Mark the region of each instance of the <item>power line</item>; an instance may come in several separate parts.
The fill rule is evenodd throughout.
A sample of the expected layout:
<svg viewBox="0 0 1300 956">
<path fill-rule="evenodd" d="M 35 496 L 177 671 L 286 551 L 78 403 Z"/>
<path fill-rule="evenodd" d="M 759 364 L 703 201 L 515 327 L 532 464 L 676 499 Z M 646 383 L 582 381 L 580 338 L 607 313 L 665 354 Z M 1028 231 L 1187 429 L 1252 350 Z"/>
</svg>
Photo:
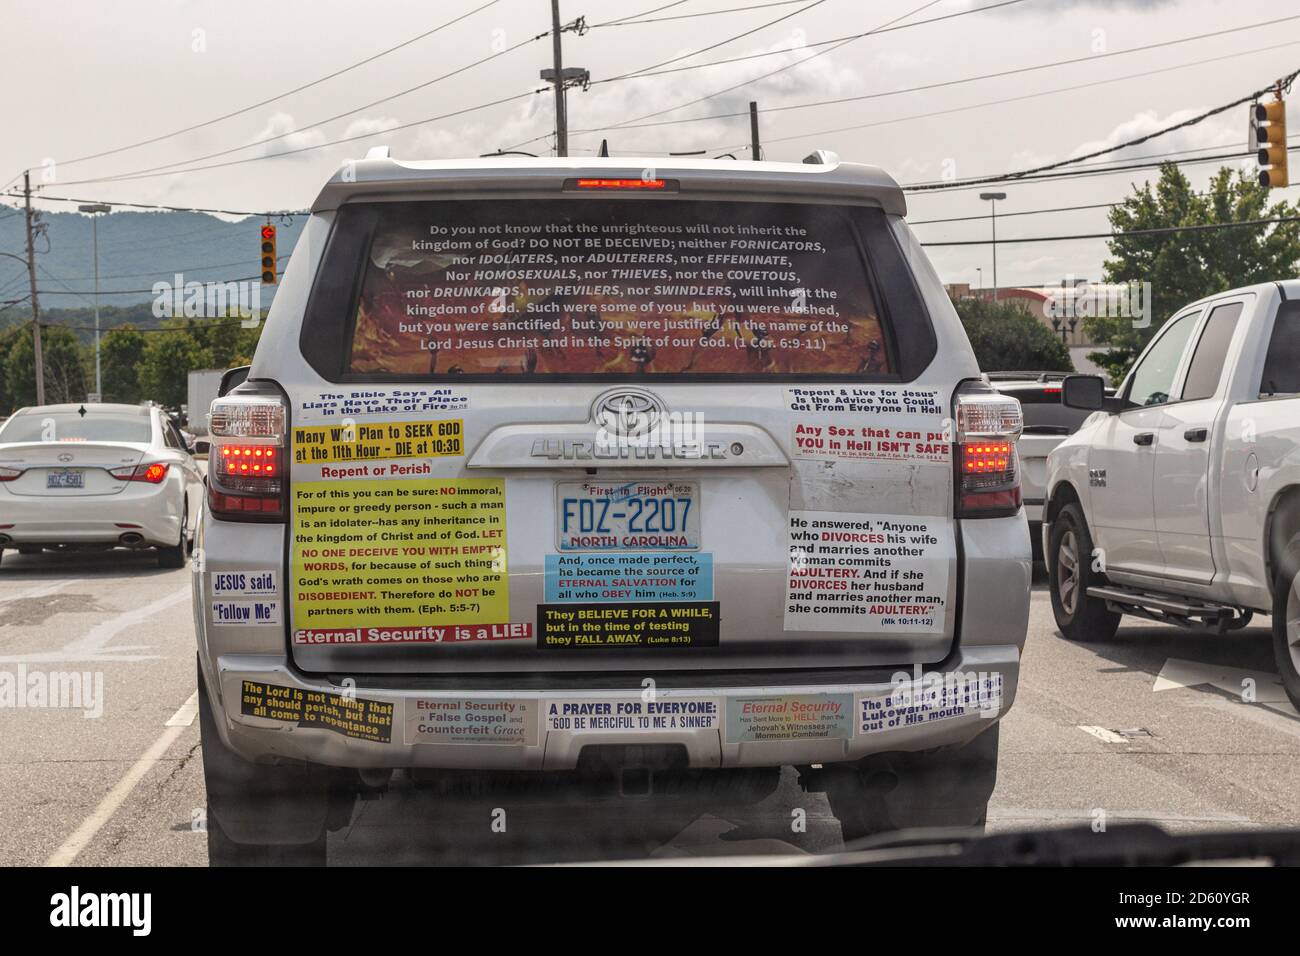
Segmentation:
<svg viewBox="0 0 1300 956">
<path fill-rule="evenodd" d="M 222 157 L 248 149 L 273 143 L 315 128 L 356 114 L 430 86 L 514 51 L 549 35 L 551 31 L 545 31 L 465 65 L 395 93 L 298 128 L 237 146 L 182 160 L 108 176 L 72 181 L 68 184 L 125 180 L 138 178 L 188 164 Z M 274 157 L 395 131 L 414 124 L 405 124 L 382 130 L 375 130 L 342 140 L 264 156 L 250 157 L 242 162 Z M 188 168 L 177 172 L 187 172 L 216 167 L 214 166 Z M 495 105 L 508 100 L 499 100 L 487 105 Z M 481 106 L 472 109 L 485 108 Z"/>
<path fill-rule="evenodd" d="M 922 120 L 1038 98 L 1167 73 L 1295 46 L 1300 40 L 1294 40 L 1210 58 L 1199 58 L 1189 62 L 1061 87 L 939 110 L 865 123 L 776 137 L 764 137 L 767 143 L 785 142 Z M 744 143 L 713 147 L 716 151 L 741 148 Z"/>
<path fill-rule="evenodd" d="M 989 79 L 1002 78 L 1063 66 L 1093 61 L 1166 47 L 1300 19 L 1300 13 L 1291 16 L 1165 41 L 1114 51 L 1073 58 L 932 83 L 896 90 L 878 92 L 767 108 L 764 113 L 783 112 L 890 97 L 910 93 L 928 91 Z M 747 116 L 748 111 L 736 111 L 670 121 L 630 124 L 622 128 L 644 128 Z"/>
<path fill-rule="evenodd" d="M 238 116 L 300 92 L 349 72 L 439 32 L 501 1 L 489 0 L 479 6 L 434 28 L 329 74 L 279 94 L 211 119 L 161 135 L 123 146 L 59 162 L 64 166 L 119 153 L 172 138 Z"/>
<path fill-rule="evenodd" d="M 730 13 L 746 12 L 778 6 L 788 6 L 803 0 L 776 0 L 772 2 L 698 12 L 689 14 L 681 14 L 650 19 L 634 19 L 646 16 L 650 13 L 676 6 L 687 0 L 679 0 L 656 10 L 648 11 L 617 20 L 591 24 L 588 28 L 593 29 L 601 27 L 635 25 L 691 19 Z"/>
<path fill-rule="evenodd" d="M 589 25 L 592 28 L 616 25 L 632 19 L 647 16 L 654 13 L 681 5 L 690 0 L 676 0 L 667 4 L 637 13 L 628 15 L 624 17 Z M 799 0 L 788 0 L 788 2 L 799 2 Z"/>
<path fill-rule="evenodd" d="M 253 211 L 146 203 L 66 197 L 62 196 L 41 195 L 37 198 L 44 201 L 86 204 L 101 203 L 117 206 L 163 211 L 189 212 L 249 217 L 263 217 L 278 218 L 310 215 L 310 211 Z M 6 193 L 4 195 L 13 196 L 18 194 Z"/>
<path fill-rule="evenodd" d="M 980 7 L 898 25 L 889 25 L 844 36 L 802 45 L 801 49 L 807 50 L 819 47 L 831 47 L 821 52 L 830 52 L 852 41 L 871 35 L 877 35 L 911 28 L 971 14 L 1020 3 L 1027 0 L 1000 0 Z M 651 72 L 630 74 L 624 77 L 616 77 L 591 81 L 590 87 L 631 78 L 638 79 L 769 57 L 785 55 L 793 51 L 789 49 L 773 50 L 736 57 Z M 605 127 L 574 130 L 569 131 L 571 136 L 603 132 Z M 542 134 L 508 147 L 514 149 L 542 140 L 548 134 Z M 752 83 L 800 64 L 795 63 L 746 82 Z M 729 91 L 738 87 L 712 93 L 707 99 Z M 671 108 L 679 109 L 700 101 L 697 100 Z M 744 147 L 748 143 L 725 147 L 727 150 Z M 914 10 L 898 19 L 903 19 L 919 11 Z M 610 128 L 623 128 L 624 124 L 620 122 L 617 127 Z M 798 63 L 814 58 L 810 56 Z"/>
<path fill-rule="evenodd" d="M 833 52 L 863 37 L 872 35 L 939 3 L 944 0 L 928 0 L 922 5 L 884 23 L 875 29 L 826 48 L 794 63 L 785 65 L 761 75 L 681 104 L 625 120 L 608 127 L 609 132 L 637 122 L 689 107 L 761 81 L 775 75 L 805 64 L 811 60 Z M 1011 2 L 1021 2 L 1021 0 L 1011 0 Z"/>
<path fill-rule="evenodd" d="M 68 182 L 62 185 L 76 185 L 88 183 L 118 182 L 182 174 L 241 165 L 253 162 L 275 159 L 371 137 L 375 132 L 367 132 L 320 143 L 286 150 L 276 153 L 166 171 L 95 178 Z M 389 133 L 463 115 L 506 103 L 533 96 L 545 90 L 535 89 L 522 93 L 503 97 L 483 103 L 387 128 L 383 133 Z"/>
<path fill-rule="evenodd" d="M 1186 232 L 1198 232 L 1296 222 L 1300 222 L 1300 216 L 1285 216 L 1228 223 L 1217 223 L 1181 226 L 1161 227 L 1113 232 L 996 239 L 996 243 L 1027 243 L 1103 239 L 1115 239 Z M 926 242 L 920 245 L 938 247 L 984 245 L 993 244 L 993 239 Z"/>
</svg>

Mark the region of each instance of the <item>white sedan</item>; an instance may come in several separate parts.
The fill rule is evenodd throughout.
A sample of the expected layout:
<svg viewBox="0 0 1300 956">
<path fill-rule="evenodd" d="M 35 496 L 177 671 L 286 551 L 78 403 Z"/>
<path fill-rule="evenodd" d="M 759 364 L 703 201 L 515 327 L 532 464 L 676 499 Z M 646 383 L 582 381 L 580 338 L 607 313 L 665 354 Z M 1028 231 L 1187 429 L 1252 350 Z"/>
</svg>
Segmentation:
<svg viewBox="0 0 1300 956">
<path fill-rule="evenodd" d="M 183 436 L 161 409 L 151 405 L 94 404 L 61 404 L 18 409 L 0 428 L 0 552 L 9 547 L 28 554 L 47 548 L 156 548 L 160 567 L 183 567 L 202 503 L 203 477 Z"/>
</svg>

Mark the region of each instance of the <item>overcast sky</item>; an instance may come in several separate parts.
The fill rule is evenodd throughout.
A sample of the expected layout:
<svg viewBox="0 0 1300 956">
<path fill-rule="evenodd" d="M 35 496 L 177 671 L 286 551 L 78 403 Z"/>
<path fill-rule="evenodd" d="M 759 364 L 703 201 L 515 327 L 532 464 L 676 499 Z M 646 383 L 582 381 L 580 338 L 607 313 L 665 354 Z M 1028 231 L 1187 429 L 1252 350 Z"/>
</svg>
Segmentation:
<svg viewBox="0 0 1300 956">
<path fill-rule="evenodd" d="M 606 137 L 615 156 L 704 149 L 747 155 L 747 116 L 610 128 L 736 87 L 695 104 L 638 121 L 642 124 L 744 112 L 750 99 L 759 101 L 766 159 L 797 161 L 818 146 L 884 168 L 904 184 L 1001 173 L 1069 157 L 1160 128 L 1265 86 L 1300 64 L 1300 5 L 1264 0 L 1017 0 L 993 9 L 868 36 L 832 49 L 821 41 L 995 5 L 1006 0 L 757 0 L 561 0 L 565 20 L 584 15 L 591 30 L 564 36 L 566 65 L 587 67 L 595 84 L 568 96 L 571 130 L 571 153 L 590 155 Z M 48 195 L 256 210 L 304 208 L 340 162 L 386 142 L 400 158 L 454 158 L 515 146 L 547 155 L 553 121 L 551 96 L 537 93 L 539 69 L 550 65 L 550 38 L 527 41 L 550 27 L 549 0 L 131 0 L 13 0 L 5 6 L 5 54 L 0 59 L 6 134 L 0 141 L 0 183 L 30 166 Z M 1001 285 L 1099 277 L 1106 248 L 1101 240 L 998 245 Z M 1006 185 L 999 213 L 1118 201 L 1152 171 L 1131 171 L 1083 179 Z M 1205 154 L 1245 150 L 1246 107 L 1239 108 L 1119 155 L 1126 158 L 1205 148 Z M 1105 209 L 999 218 L 1000 239 L 1105 231 Z M 946 281 L 991 284 L 991 249 L 986 245 L 929 250 Z M 908 196 L 912 221 L 987 213 L 976 188 Z M 189 132 L 175 133 L 308 84 L 462 16 L 461 21 L 330 80 Z M 924 241 L 987 239 L 988 221 L 917 225 Z M 781 110 L 819 100 L 880 94 L 1059 62 L 1049 68 L 836 104 Z M 774 52 L 728 64 L 605 82 L 720 43 L 663 69 Z M 369 105 L 516 45 L 520 48 L 410 93 Z M 175 175 L 139 174 L 167 164 L 204 165 L 255 160 Z M 431 122 L 419 121 L 512 96 L 519 99 Z M 157 137 L 159 142 L 79 162 L 74 159 Z M 1219 164 L 1185 167 L 1198 187 Z M 1121 51 L 1203 35 L 1208 37 L 1127 54 Z M 640 13 L 657 23 L 611 24 Z M 1294 19 L 1251 29 L 1236 28 L 1285 17 Z M 306 149 L 349 136 L 352 142 Z"/>
</svg>

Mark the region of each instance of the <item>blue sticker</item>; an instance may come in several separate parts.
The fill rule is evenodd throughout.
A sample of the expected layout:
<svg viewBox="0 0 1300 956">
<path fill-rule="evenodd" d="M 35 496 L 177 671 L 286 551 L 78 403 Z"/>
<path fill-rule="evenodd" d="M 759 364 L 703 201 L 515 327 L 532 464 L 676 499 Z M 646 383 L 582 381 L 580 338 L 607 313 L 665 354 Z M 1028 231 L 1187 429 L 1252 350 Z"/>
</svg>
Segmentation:
<svg viewBox="0 0 1300 956">
<path fill-rule="evenodd" d="M 545 556 L 545 599 L 546 603 L 617 601 L 711 601 L 713 597 L 713 557 L 711 553 L 613 553 L 549 554 Z"/>
</svg>

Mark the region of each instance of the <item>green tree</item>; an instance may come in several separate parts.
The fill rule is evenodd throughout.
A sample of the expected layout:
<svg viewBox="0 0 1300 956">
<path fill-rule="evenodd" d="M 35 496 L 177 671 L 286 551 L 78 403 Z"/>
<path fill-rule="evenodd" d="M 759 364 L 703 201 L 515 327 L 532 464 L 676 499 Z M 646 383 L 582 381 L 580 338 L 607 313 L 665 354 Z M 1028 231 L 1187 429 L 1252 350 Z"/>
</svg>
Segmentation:
<svg viewBox="0 0 1300 956">
<path fill-rule="evenodd" d="M 1074 371 L 1068 348 L 1054 333 L 1023 308 L 1014 304 L 972 298 L 958 301 L 955 306 L 975 353 L 980 368 L 985 371 L 1005 370 Z"/>
<path fill-rule="evenodd" d="M 20 405 L 8 387 L 8 378 L 5 370 L 9 354 L 19 337 L 25 335 L 30 335 L 30 324 L 23 323 L 10 325 L 0 330 L 0 416 L 8 415 Z"/>
<path fill-rule="evenodd" d="M 83 348 L 74 333 L 65 327 L 42 325 L 42 349 L 46 403 L 85 402 L 87 390 Z M 16 408 L 36 403 L 34 347 L 32 338 L 29 334 L 17 336 L 10 348 L 4 364 L 6 389 Z"/>
<path fill-rule="evenodd" d="M 140 377 L 146 345 L 146 336 L 129 323 L 106 333 L 101 339 L 101 373 L 103 393 L 102 401 L 136 404 L 142 400 Z"/>
<path fill-rule="evenodd" d="M 163 321 L 164 331 L 152 332 L 147 335 L 139 368 L 138 383 L 144 398 L 175 409 L 187 401 L 187 374 L 195 366 L 195 337 L 188 321 L 183 319 L 172 319 Z"/>
<path fill-rule="evenodd" d="M 1112 228 L 1118 235 L 1109 242 L 1109 255 L 1104 270 L 1107 283 L 1137 282 L 1150 284 L 1150 322 L 1144 326 L 1130 317 L 1090 316 L 1082 324 L 1093 340 L 1110 348 L 1089 356 L 1118 383 L 1159 328 L 1181 307 L 1205 296 L 1236 287 L 1293 276 L 1300 261 L 1300 223 L 1290 222 L 1219 229 L 1186 229 L 1156 234 L 1126 235 L 1141 230 L 1222 224 L 1296 216 L 1297 206 L 1284 202 L 1270 203 L 1269 191 L 1247 176 L 1226 166 L 1217 171 L 1205 193 L 1196 193 L 1176 164 L 1163 164 L 1155 187 L 1146 182 L 1109 214 Z"/>
</svg>

